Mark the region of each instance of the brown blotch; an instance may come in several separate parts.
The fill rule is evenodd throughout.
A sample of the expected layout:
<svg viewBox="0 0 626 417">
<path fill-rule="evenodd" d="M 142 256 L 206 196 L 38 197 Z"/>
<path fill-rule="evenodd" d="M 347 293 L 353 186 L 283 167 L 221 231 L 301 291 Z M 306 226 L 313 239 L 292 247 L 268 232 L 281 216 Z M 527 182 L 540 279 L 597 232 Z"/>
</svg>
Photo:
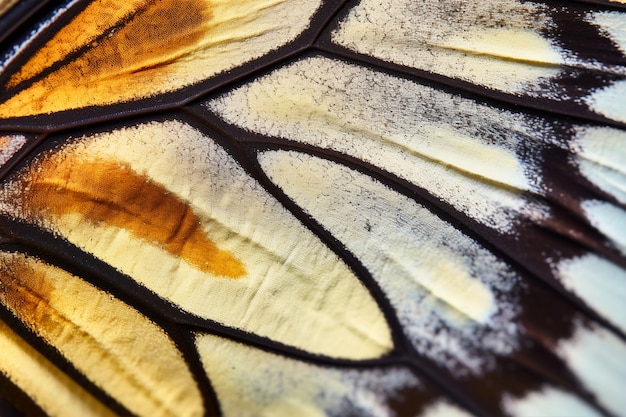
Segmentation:
<svg viewBox="0 0 626 417">
<path fill-rule="evenodd" d="M 121 78 L 125 75 L 156 68 L 163 73 L 167 64 L 189 53 L 189 49 L 209 30 L 207 24 L 211 19 L 212 14 L 209 1 L 203 0 L 153 0 L 146 2 L 112 26 L 103 28 L 103 32 L 98 35 L 85 46 L 83 32 L 93 27 L 93 13 L 108 15 L 113 13 L 111 1 L 95 6 L 77 16 L 63 30 L 63 37 L 55 37 L 41 48 L 44 53 L 36 53 L 8 83 L 6 87 L 14 87 L 34 77 L 39 77 L 47 71 L 52 63 L 62 66 L 45 77 L 45 82 L 48 88 L 52 88 L 69 83 L 73 85 L 87 85 L 102 79 Z M 67 45 L 67 39 L 80 40 L 76 45 Z M 120 0 L 112 3 L 120 3 L 120 9 L 125 8 Z M 72 57 L 67 63 L 58 60 L 67 60 Z"/>
<path fill-rule="evenodd" d="M 145 10 L 107 37 L 98 42 L 83 55 L 67 66 L 66 70 L 70 71 L 76 76 L 92 78 L 102 78 L 140 71 L 145 69 L 163 66 L 186 53 L 186 48 L 195 44 L 203 35 L 206 29 L 203 23 L 211 19 L 207 1 L 189 0 L 161 0 L 149 2 Z"/>
<path fill-rule="evenodd" d="M 25 323 L 29 328 L 45 328 L 51 331 L 61 331 L 55 318 L 54 310 L 50 306 L 48 302 L 50 295 L 55 289 L 43 269 L 35 268 L 22 256 L 5 254 L 0 261 L 0 301 Z"/>
<path fill-rule="evenodd" d="M 202 228 L 200 219 L 189 205 L 160 185 L 155 183 L 146 176 L 138 174 L 125 164 L 102 160 L 84 162 L 66 158 L 56 158 L 43 163 L 30 184 L 29 208 L 45 216 L 52 215 L 59 217 L 71 213 L 78 213 L 87 221 L 97 224 L 101 222 L 127 230 L 137 237 L 160 246 L 164 250 L 209 273 L 230 278 L 241 278 L 246 272 L 244 264 L 228 251 L 219 249 L 208 237 Z"/>
</svg>

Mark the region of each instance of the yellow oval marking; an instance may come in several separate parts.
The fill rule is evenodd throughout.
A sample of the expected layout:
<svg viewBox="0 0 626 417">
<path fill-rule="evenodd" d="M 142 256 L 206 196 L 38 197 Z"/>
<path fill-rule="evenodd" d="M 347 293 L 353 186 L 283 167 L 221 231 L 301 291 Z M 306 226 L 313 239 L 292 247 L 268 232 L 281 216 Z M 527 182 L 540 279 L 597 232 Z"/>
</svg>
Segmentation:
<svg viewBox="0 0 626 417">
<path fill-rule="evenodd" d="M 125 164 L 103 160 L 88 161 L 61 159 L 56 159 L 43 164 L 30 186 L 32 196 L 29 202 L 33 210 L 58 216 L 74 213 L 80 214 L 85 220 L 95 223 L 103 222 L 109 225 L 125 229 L 141 239 L 155 243 L 171 254 L 181 258 L 205 272 L 229 278 L 239 278 L 247 274 L 244 264 L 228 251 L 222 250 L 203 232 L 201 221 L 188 204 L 146 176 L 138 174 Z"/>
</svg>

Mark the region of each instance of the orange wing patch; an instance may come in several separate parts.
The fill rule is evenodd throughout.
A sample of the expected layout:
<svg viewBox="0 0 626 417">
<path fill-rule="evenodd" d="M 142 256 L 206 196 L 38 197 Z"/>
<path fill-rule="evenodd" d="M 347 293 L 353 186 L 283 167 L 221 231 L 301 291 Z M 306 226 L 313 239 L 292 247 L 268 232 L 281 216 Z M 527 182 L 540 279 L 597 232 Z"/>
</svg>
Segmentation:
<svg viewBox="0 0 626 417">
<path fill-rule="evenodd" d="M 216 275 L 231 278 L 239 278 L 247 274 L 244 264 L 228 251 L 222 250 L 208 238 L 201 225 L 201 221 L 190 206 L 162 186 L 135 172 L 127 165 L 104 160 L 86 162 L 55 159 L 42 164 L 37 176 L 30 185 L 31 197 L 28 203 L 33 212 L 43 212 L 58 216 L 78 212 L 85 220 L 95 223 L 103 222 L 109 225 L 125 229 L 140 238 L 157 244 L 172 255 L 179 257 L 203 271 Z"/>
<path fill-rule="evenodd" d="M 200 392 L 184 359 L 173 340 L 159 327 L 132 307 L 74 275 L 24 254 L 0 252 L 0 304 L 4 304 L 13 314 L 47 343 L 53 346 L 90 380 L 129 409 L 132 414 L 165 417 L 182 416 L 193 417 L 205 415 Z M 66 410 L 55 415 L 97 415 L 86 411 L 73 413 L 78 401 L 94 402 L 84 397 L 80 391 L 59 387 L 66 379 L 59 373 L 46 377 L 42 374 L 39 386 L 28 384 L 30 391 L 41 399 L 45 391 L 56 384 L 57 392 L 53 408 Z M 9 372 L 9 378 L 15 377 Z"/>
<path fill-rule="evenodd" d="M 93 104 L 112 103 L 143 95 L 147 83 L 151 80 L 157 81 L 167 76 L 173 69 L 168 64 L 192 52 L 195 44 L 207 30 L 207 23 L 211 20 L 210 4 L 204 0 L 184 0 L 120 1 L 104 0 L 93 3 L 61 30 L 37 52 L 9 81 L 6 86 L 8 91 L 14 90 L 18 93 L 3 106 L 14 114 L 48 112 Z M 14 107 L 20 104 L 27 106 L 22 111 Z"/>
<path fill-rule="evenodd" d="M 201 81 L 259 57 L 290 42 L 304 30 L 320 4 L 320 0 L 248 0 L 237 2 L 218 0 L 95 0 L 35 51 L 2 87 L 5 95 L 0 101 L 0 118 L 17 117 L 95 106 L 119 103 L 173 91 Z"/>
</svg>

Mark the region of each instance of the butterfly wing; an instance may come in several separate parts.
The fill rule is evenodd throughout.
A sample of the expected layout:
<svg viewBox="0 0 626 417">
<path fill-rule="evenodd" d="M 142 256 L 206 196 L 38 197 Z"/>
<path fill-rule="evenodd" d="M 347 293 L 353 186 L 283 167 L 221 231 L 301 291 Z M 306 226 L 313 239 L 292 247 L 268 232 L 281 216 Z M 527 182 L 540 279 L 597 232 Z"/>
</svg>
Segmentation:
<svg viewBox="0 0 626 417">
<path fill-rule="evenodd" d="M 619 3 L 463 2 L 320 2 L 311 0 L 230 2 L 82 1 L 27 11 L 18 3 L 1 22 L 7 30 L 0 85 L 2 127 L 1 242 L 2 387 L 26 413 L 172 415 L 515 415 L 542 414 L 621 415 L 623 408 L 625 318 L 621 304 L 626 292 L 624 153 L 626 106 L 622 97 L 625 75 L 623 8 Z M 11 28 L 30 13 L 36 13 L 18 32 Z"/>
</svg>

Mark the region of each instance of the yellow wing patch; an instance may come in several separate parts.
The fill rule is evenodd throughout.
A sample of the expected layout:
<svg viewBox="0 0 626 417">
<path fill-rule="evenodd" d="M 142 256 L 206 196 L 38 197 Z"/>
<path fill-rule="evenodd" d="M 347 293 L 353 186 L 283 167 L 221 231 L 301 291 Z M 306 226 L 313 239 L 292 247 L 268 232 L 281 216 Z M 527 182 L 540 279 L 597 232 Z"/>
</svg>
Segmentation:
<svg viewBox="0 0 626 417">
<path fill-rule="evenodd" d="M 243 2 L 231 2 L 224 0 L 157 0 L 145 1 L 101 0 L 91 4 L 40 48 L 16 73 L 3 88 L 12 96 L 0 106 L 0 117 L 15 117 L 46 113 L 97 105 L 118 103 L 173 91 L 195 83 L 259 57 L 290 42 L 304 30 L 320 4 L 319 0 L 250 0 Z"/>
<path fill-rule="evenodd" d="M 313 353 L 340 358 L 367 359 L 387 354 L 393 347 L 390 329 L 375 299 L 344 262 L 253 179 L 229 154 L 201 132 L 183 122 L 171 120 L 133 126 L 78 139 L 63 147 L 43 154 L 0 189 L 0 212 L 52 231 L 83 250 L 102 260 L 164 299 L 195 315 Z"/>
<path fill-rule="evenodd" d="M 54 346 L 83 373 L 91 380 L 137 415 L 162 416 L 195 416 L 203 414 L 202 397 L 182 356 L 171 339 L 164 333 L 162 329 L 132 308 L 79 278 L 35 259 L 20 254 L 0 253 L 0 301 L 29 327 L 50 344 Z"/>
<path fill-rule="evenodd" d="M 202 229 L 201 222 L 190 206 L 162 186 L 135 172 L 128 165 L 103 160 L 87 161 L 62 159 L 42 164 L 41 169 L 31 183 L 32 198 L 30 202 L 31 210 L 62 216 L 69 213 L 79 213 L 85 220 L 95 223 L 103 222 L 116 227 L 123 228 L 140 238 L 155 243 L 171 254 L 181 258 L 205 272 L 231 278 L 239 278 L 246 274 L 245 266 L 229 252 L 218 248 Z"/>
<path fill-rule="evenodd" d="M 7 326 L 4 322 L 0 321 L 0 370 L 3 373 L 33 399 L 33 401 L 53 417 L 82 417 L 89 416 L 114 417 L 115 413 L 108 409 L 56 367 Z"/>
</svg>

